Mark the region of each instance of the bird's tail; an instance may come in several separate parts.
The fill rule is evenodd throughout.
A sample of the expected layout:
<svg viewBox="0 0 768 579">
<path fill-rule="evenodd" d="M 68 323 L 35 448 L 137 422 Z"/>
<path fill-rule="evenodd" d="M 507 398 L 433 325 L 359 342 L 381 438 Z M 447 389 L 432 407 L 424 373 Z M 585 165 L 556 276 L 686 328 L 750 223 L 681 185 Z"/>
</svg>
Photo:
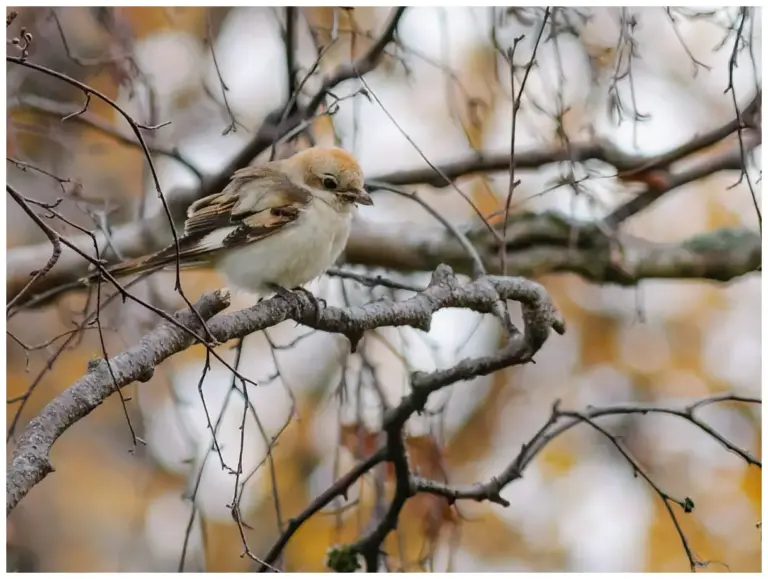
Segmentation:
<svg viewBox="0 0 768 579">
<path fill-rule="evenodd" d="M 164 250 L 154 254 L 124 261 L 105 268 L 108 273 L 113 277 L 118 278 L 139 274 L 147 274 L 165 267 L 176 260 L 174 251 L 170 256 L 168 251 Z M 96 271 L 78 280 L 84 285 L 89 286 L 106 277 L 98 271 Z"/>
</svg>

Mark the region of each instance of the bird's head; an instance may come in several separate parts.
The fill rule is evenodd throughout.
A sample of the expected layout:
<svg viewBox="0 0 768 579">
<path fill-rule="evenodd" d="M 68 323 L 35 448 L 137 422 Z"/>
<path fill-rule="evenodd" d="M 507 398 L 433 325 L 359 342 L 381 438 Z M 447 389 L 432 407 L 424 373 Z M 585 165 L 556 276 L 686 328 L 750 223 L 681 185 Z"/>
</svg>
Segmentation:
<svg viewBox="0 0 768 579">
<path fill-rule="evenodd" d="M 296 154 L 283 162 L 284 171 L 294 180 L 310 188 L 322 198 L 346 204 L 373 205 L 373 201 L 364 188 L 364 177 L 361 169 L 355 158 L 346 151 L 340 148 L 311 147 Z"/>
</svg>

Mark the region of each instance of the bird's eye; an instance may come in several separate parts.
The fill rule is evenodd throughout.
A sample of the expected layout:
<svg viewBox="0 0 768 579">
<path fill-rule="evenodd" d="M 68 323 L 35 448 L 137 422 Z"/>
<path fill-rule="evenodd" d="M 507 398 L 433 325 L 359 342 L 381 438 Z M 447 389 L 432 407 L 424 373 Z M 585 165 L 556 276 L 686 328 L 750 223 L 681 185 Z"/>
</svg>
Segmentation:
<svg viewBox="0 0 768 579">
<path fill-rule="evenodd" d="M 323 179 L 323 185 L 326 189 L 330 190 L 334 190 L 338 188 L 338 183 L 336 179 L 330 176 L 325 176 Z"/>
</svg>

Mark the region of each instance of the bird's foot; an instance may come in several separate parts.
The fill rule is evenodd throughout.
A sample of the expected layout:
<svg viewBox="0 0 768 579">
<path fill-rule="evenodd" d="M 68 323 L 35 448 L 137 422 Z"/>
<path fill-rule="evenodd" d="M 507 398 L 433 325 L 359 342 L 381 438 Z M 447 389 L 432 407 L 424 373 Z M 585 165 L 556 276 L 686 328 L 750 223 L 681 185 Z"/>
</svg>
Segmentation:
<svg viewBox="0 0 768 579">
<path fill-rule="evenodd" d="M 304 294 L 310 302 L 314 305 L 315 309 L 315 326 L 319 325 L 321 314 L 321 308 L 324 309 L 327 305 L 325 300 L 321 298 L 318 298 L 315 296 L 308 290 L 302 287 L 297 287 L 292 290 L 295 294 L 296 293 L 300 292 Z"/>
<path fill-rule="evenodd" d="M 269 284 L 268 288 L 278 296 L 284 299 L 292 299 L 297 296 L 298 292 L 304 294 L 307 298 L 315 307 L 315 327 L 319 324 L 321 313 L 321 309 L 326 307 L 326 302 L 324 299 L 315 297 L 310 291 L 302 287 L 297 287 L 289 290 L 277 284 Z"/>
</svg>

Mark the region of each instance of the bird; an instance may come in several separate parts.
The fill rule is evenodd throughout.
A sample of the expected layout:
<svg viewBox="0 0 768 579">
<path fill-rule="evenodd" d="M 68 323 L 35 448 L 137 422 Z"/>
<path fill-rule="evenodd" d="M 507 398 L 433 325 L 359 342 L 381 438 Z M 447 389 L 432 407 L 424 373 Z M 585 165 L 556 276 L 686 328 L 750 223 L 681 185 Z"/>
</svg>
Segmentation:
<svg viewBox="0 0 768 579">
<path fill-rule="evenodd" d="M 288 158 L 236 170 L 226 187 L 220 192 L 197 200 L 189 206 L 183 232 L 174 243 L 155 253 L 106 267 L 106 271 L 115 278 L 145 273 L 176 266 L 178 256 L 179 267 L 214 267 L 234 288 L 262 296 L 302 289 L 305 284 L 319 277 L 336 262 L 347 244 L 354 210 L 358 205 L 374 205 L 371 197 L 365 189 L 363 172 L 357 161 L 349 152 L 337 147 L 310 147 Z M 102 277 L 98 271 L 88 277 L 90 283 Z"/>
</svg>

